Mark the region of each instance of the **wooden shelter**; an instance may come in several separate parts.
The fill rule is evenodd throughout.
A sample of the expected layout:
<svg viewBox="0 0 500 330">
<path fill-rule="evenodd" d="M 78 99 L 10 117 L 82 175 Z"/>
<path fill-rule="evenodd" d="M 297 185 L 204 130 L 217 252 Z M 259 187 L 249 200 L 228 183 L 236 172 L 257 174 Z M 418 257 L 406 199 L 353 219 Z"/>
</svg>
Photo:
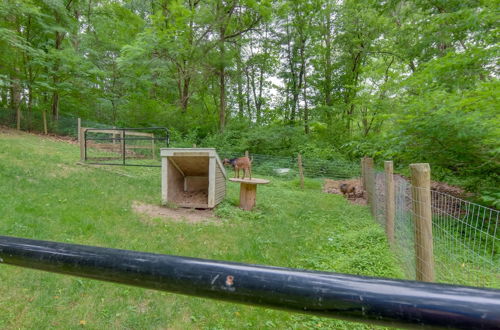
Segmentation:
<svg viewBox="0 0 500 330">
<path fill-rule="evenodd" d="M 162 168 L 162 204 L 166 205 L 170 203 L 183 207 L 200 208 L 213 208 L 225 198 L 226 190 L 226 180 L 227 176 L 223 165 L 214 148 L 161 148 Z"/>
</svg>

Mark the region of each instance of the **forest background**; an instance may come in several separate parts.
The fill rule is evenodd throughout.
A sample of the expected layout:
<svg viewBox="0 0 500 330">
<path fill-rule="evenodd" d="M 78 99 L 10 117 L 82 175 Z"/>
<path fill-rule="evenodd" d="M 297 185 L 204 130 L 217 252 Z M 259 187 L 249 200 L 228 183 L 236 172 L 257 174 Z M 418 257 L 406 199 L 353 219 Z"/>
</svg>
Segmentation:
<svg viewBox="0 0 500 330">
<path fill-rule="evenodd" d="M 419 0 L 413 1 L 321 0 L 5 0 L 0 3 L 0 112 L 13 114 L 19 128 L 36 113 L 49 126 L 57 125 L 60 116 L 71 115 L 105 124 L 126 127 L 167 126 L 171 131 L 173 141 L 270 155 L 290 155 L 300 152 L 307 157 L 358 161 L 364 155 L 380 160 L 392 160 L 402 168 L 412 162 L 431 162 L 434 178 L 457 184 L 479 195 L 482 202 L 500 208 L 500 168 L 499 53 L 498 2 L 491 0 Z"/>
</svg>

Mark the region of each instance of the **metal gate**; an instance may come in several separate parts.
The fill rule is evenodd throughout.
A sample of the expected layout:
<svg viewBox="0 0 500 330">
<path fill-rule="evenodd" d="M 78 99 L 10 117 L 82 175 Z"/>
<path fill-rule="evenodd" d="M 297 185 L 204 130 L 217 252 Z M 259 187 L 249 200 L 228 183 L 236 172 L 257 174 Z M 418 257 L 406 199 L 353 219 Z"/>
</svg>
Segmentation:
<svg viewBox="0 0 500 330">
<path fill-rule="evenodd" d="M 167 128 L 163 127 L 137 128 L 113 128 L 109 129 L 91 128 L 82 127 L 79 134 L 81 155 L 81 161 L 88 164 L 155 167 L 161 167 L 159 150 L 161 148 L 169 146 L 169 132 Z"/>
</svg>

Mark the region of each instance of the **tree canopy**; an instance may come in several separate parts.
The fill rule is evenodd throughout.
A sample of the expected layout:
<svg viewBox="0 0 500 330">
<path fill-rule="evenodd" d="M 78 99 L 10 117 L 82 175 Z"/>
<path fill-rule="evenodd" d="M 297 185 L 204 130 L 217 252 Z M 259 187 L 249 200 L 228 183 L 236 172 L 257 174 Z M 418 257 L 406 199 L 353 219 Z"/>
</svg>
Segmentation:
<svg viewBox="0 0 500 330">
<path fill-rule="evenodd" d="M 498 106 L 498 2 L 491 0 L 380 1 L 364 0 L 151 0 L 7 0 L 0 3 L 0 110 L 12 109 L 16 114 L 18 128 L 29 113 L 41 113 L 47 122 L 56 122 L 61 114 L 73 114 L 87 119 L 118 126 L 168 126 L 179 138 L 202 144 L 224 145 L 258 152 L 289 153 L 298 151 L 314 153 L 321 156 L 355 158 L 365 155 L 396 160 L 402 163 L 429 161 L 445 173 L 488 176 L 498 183 L 500 126 Z"/>
</svg>

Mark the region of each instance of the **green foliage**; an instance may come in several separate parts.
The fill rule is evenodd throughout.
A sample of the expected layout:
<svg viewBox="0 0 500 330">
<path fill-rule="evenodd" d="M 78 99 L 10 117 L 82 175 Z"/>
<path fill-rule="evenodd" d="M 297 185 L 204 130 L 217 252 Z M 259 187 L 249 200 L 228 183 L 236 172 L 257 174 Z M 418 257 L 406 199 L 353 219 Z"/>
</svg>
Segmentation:
<svg viewBox="0 0 500 330">
<path fill-rule="evenodd" d="M 15 115 L 2 114 L 2 123 L 27 129 L 43 130 L 42 112 L 54 119 L 48 123 L 50 131 L 60 132 L 57 116 L 62 113 L 113 126 L 166 126 L 174 132 L 175 144 L 212 146 L 227 150 L 287 156 L 300 152 L 309 158 L 357 160 L 365 154 L 380 159 L 392 159 L 402 166 L 412 162 L 430 162 L 441 178 L 454 178 L 477 191 L 489 191 L 497 184 L 500 120 L 498 116 L 498 7 L 496 1 L 372 1 L 282 0 L 274 2 L 249 0 L 169 1 L 69 1 L 13 0 L 0 3 L 0 61 L 0 109 L 10 108 Z"/>
</svg>

